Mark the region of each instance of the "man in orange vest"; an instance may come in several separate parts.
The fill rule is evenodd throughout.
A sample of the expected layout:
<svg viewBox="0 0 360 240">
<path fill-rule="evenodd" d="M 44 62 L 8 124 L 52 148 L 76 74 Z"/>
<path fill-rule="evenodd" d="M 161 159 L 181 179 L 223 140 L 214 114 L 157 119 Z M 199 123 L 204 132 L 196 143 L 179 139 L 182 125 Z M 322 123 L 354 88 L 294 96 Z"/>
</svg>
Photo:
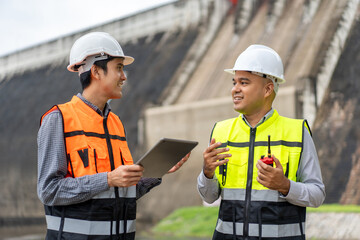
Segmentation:
<svg viewBox="0 0 360 240">
<path fill-rule="evenodd" d="M 119 43 L 109 34 L 100 32 L 93 32 L 83 36 L 74 43 L 70 53 L 70 63 L 67 69 L 73 72 L 78 72 L 83 90 L 82 94 L 73 97 L 71 101 L 64 104 L 55 105 L 41 117 L 41 124 L 38 134 L 38 196 L 44 205 L 47 224 L 47 232 L 46 239 L 98 239 L 135 239 L 136 200 L 156 186 L 161 183 L 161 179 L 142 178 L 143 167 L 134 164 L 126 139 L 125 130 L 119 117 L 112 112 L 108 103 L 108 99 L 118 99 L 122 97 L 122 88 L 126 78 L 123 68 L 134 61 L 133 57 L 125 56 Z M 189 154 L 168 172 L 175 172 L 188 159 Z"/>
</svg>

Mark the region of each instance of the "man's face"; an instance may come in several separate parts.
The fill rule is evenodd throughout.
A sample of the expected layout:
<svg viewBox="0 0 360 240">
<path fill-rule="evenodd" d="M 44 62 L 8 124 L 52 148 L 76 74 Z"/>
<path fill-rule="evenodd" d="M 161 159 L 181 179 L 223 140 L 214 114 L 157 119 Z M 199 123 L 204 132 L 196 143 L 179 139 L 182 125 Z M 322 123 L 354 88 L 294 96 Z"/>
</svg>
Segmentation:
<svg viewBox="0 0 360 240">
<path fill-rule="evenodd" d="M 233 80 L 233 87 L 231 91 L 234 107 L 236 111 L 245 115 L 249 115 L 254 114 L 262 110 L 265 104 L 265 87 L 267 83 L 266 79 L 262 78 L 258 76 L 245 71 L 236 71 L 235 76 Z"/>
<path fill-rule="evenodd" d="M 114 58 L 107 63 L 107 71 L 105 74 L 104 70 L 100 69 L 99 72 L 101 78 L 100 79 L 100 87 L 105 96 L 109 99 L 117 99 L 122 97 L 122 88 L 125 80 L 127 79 L 123 69 L 124 67 L 122 58 Z"/>
</svg>

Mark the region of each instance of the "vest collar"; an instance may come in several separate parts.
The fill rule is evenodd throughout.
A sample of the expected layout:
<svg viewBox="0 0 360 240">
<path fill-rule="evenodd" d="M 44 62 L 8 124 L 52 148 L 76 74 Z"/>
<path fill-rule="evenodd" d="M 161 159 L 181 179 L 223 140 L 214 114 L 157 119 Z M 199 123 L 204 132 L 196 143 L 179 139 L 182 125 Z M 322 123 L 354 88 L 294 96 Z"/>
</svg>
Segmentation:
<svg viewBox="0 0 360 240">
<path fill-rule="evenodd" d="M 78 98 L 79 99 L 94 111 L 99 115 L 102 117 L 104 117 L 108 116 L 111 110 L 109 103 L 106 103 L 104 108 L 104 112 L 103 112 L 95 105 L 83 97 L 81 93 L 79 93 L 75 96 L 73 96 L 72 100 L 73 102 L 74 98 Z"/>
<path fill-rule="evenodd" d="M 72 100 L 71 98 L 71 103 L 75 105 L 74 106 L 83 112 L 90 117 L 94 119 L 99 118 L 103 118 L 103 116 L 99 114 L 99 113 L 86 103 L 78 96 L 73 96 Z"/>
<path fill-rule="evenodd" d="M 268 113 L 272 112 L 272 115 L 265 119 L 261 124 L 256 127 L 256 129 L 261 130 L 265 129 L 273 124 L 273 122 L 277 119 L 279 115 L 277 111 L 274 109 L 273 109 Z M 239 122 L 241 127 L 244 129 L 249 129 L 251 128 L 243 118 L 243 116 L 241 113 L 238 118 L 238 122 Z"/>
</svg>

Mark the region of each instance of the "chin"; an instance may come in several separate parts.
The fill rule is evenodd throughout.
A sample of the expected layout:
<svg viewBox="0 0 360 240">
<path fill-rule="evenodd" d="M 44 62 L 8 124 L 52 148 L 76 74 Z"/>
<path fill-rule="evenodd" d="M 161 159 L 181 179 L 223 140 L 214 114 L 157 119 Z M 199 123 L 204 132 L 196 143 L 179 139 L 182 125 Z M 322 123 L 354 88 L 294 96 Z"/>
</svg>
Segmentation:
<svg viewBox="0 0 360 240">
<path fill-rule="evenodd" d="M 239 108 L 238 109 L 235 105 L 233 109 L 237 112 L 245 115 L 244 110 L 245 109 Z"/>
<path fill-rule="evenodd" d="M 242 110 L 242 108 L 234 104 L 233 107 L 234 110 L 238 112 L 241 112 Z"/>
<path fill-rule="evenodd" d="M 122 94 L 119 95 L 119 94 L 115 95 L 114 95 L 110 98 L 113 99 L 118 99 L 122 98 Z"/>
</svg>

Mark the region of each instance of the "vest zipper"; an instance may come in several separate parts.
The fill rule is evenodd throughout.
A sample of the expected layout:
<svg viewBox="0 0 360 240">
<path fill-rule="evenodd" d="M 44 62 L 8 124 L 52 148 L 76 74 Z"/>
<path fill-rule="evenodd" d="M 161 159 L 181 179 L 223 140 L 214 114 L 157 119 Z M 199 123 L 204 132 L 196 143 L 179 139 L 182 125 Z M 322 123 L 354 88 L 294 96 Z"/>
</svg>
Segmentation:
<svg viewBox="0 0 360 240">
<path fill-rule="evenodd" d="M 247 239 L 248 239 L 249 229 L 249 211 L 251 200 L 251 193 L 252 185 L 254 156 L 254 147 L 256 132 L 256 128 L 250 128 L 250 141 L 249 150 L 248 167 L 247 176 L 246 191 L 245 200 L 244 217 L 243 236 Z"/>
<path fill-rule="evenodd" d="M 114 160 L 113 156 L 113 152 L 111 143 L 110 136 L 107 125 L 107 117 L 104 117 L 103 121 L 103 125 L 106 139 L 107 145 L 109 156 L 111 168 L 111 170 L 114 170 L 115 168 Z"/>
<path fill-rule="evenodd" d="M 110 136 L 107 125 L 107 117 L 104 117 L 103 122 L 103 124 L 105 135 L 107 145 L 109 156 L 111 168 L 111 170 L 114 170 L 115 169 L 115 165 L 114 161 L 112 145 L 111 143 Z M 116 235 L 118 239 L 119 237 L 120 222 L 119 217 L 119 211 L 120 207 L 119 206 L 120 202 L 119 195 L 118 187 L 114 187 L 115 195 L 115 211 L 116 229 Z"/>
<path fill-rule="evenodd" d="M 127 231 L 127 210 L 128 208 L 126 200 L 124 202 L 124 212 L 123 210 L 124 214 L 123 216 L 124 226 L 123 239 L 126 239 Z M 120 154 L 122 165 L 125 165 L 124 162 L 121 150 L 120 149 Z"/>
<path fill-rule="evenodd" d="M 95 167 L 96 173 L 98 173 L 97 164 L 96 156 L 97 158 L 96 153 L 96 149 L 94 149 L 94 157 Z"/>
</svg>

